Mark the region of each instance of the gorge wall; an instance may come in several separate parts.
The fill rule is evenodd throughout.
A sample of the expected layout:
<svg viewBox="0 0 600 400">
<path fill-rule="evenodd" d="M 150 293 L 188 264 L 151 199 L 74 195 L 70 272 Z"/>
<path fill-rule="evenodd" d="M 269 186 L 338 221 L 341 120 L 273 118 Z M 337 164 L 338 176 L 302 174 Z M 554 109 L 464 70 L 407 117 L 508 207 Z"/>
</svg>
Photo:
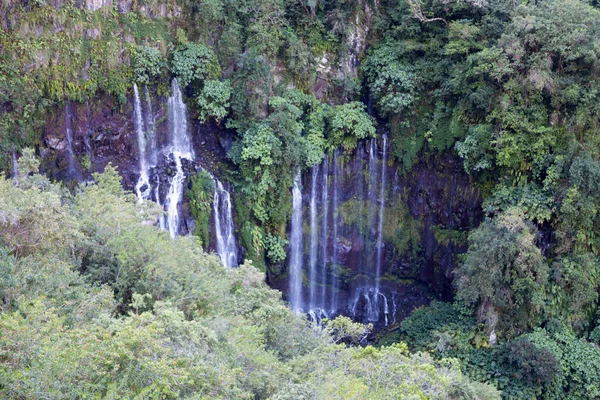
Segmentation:
<svg viewBox="0 0 600 400">
<path fill-rule="evenodd" d="M 466 250 L 466 235 L 482 218 L 480 194 L 472 185 L 459 160 L 447 152 L 421 159 L 408 174 L 401 174 L 393 161 L 385 134 L 379 133 L 377 138 L 359 142 L 356 149 L 346 152 L 337 150 L 328 154 L 323 162 L 297 176 L 292 192 L 294 199 L 294 214 L 289 218 L 287 258 L 285 262 L 267 267 L 267 278 L 270 285 L 280 290 L 294 309 L 311 314 L 314 319 L 342 314 L 382 327 L 399 321 L 419 305 L 427 304 L 431 298 L 451 299 L 451 274 L 458 255 Z M 176 178 L 178 167 L 171 150 L 174 129 L 169 112 L 169 98 L 150 93 L 145 88 L 138 91 L 137 107 L 141 107 L 137 116 L 135 90 L 122 109 L 117 109 L 110 98 L 102 98 L 92 104 L 69 103 L 55 112 L 45 126 L 40 153 L 43 159 L 42 170 L 53 178 L 74 184 L 91 180 L 91 173 L 101 171 L 109 162 L 118 167 L 125 188 L 134 192 L 147 191 L 149 199 L 165 204 L 171 182 Z M 179 158 L 184 177 L 182 199 L 176 205 L 180 220 L 176 234 L 185 235 L 195 232 L 195 222 L 190 210 L 187 194 L 191 187 L 189 176 L 204 169 L 217 176 L 226 176 L 232 168 L 226 156 L 233 139 L 233 133 L 214 124 L 201 124 L 185 116 L 193 156 Z M 222 218 L 214 214 L 218 207 L 211 214 L 209 250 L 218 250 L 228 238 L 219 238 L 215 226 Z M 149 158 L 148 177 L 150 188 L 140 186 L 140 157 Z M 136 119 L 141 121 L 151 158 L 141 150 Z M 231 208 L 236 199 L 235 189 L 231 187 L 221 206 Z M 216 187 L 214 202 L 219 201 L 215 195 L 224 186 Z"/>
</svg>

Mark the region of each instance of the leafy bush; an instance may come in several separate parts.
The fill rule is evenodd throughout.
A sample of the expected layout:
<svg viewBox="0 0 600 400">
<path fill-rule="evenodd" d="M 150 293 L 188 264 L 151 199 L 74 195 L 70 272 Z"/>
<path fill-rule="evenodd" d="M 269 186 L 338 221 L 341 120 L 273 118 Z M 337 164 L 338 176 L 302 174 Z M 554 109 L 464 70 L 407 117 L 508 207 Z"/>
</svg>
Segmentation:
<svg viewBox="0 0 600 400">
<path fill-rule="evenodd" d="M 134 78 L 137 83 L 144 84 L 149 84 L 163 74 L 166 63 L 162 54 L 159 49 L 149 46 L 139 46 L 134 48 L 132 60 L 134 73 Z"/>
<path fill-rule="evenodd" d="M 264 239 L 264 245 L 266 252 L 267 257 L 269 258 L 272 263 L 277 264 L 285 260 L 286 256 L 285 248 L 288 244 L 288 241 L 278 236 L 267 233 Z"/>
<path fill-rule="evenodd" d="M 518 211 L 510 210 L 493 220 L 485 221 L 481 226 L 469 234 L 469 248 L 462 263 L 455 271 L 454 284 L 457 290 L 457 299 L 476 311 L 479 321 L 485 323 L 491 336 L 495 335 L 496 328 L 502 336 L 507 338 L 514 337 L 539 324 L 546 308 L 546 284 L 548 277 L 548 267 L 535 243 L 535 228 L 526 222 Z"/>
<path fill-rule="evenodd" d="M 331 108 L 330 117 L 329 116 L 330 129 L 328 133 L 328 145 L 331 150 L 341 145 L 346 149 L 355 149 L 358 140 L 376 136 L 376 132 L 373 120 L 365 111 L 365 107 L 362 103 L 356 102 L 352 102 Z"/>
<path fill-rule="evenodd" d="M 185 87 L 192 83 L 199 84 L 206 80 L 215 79 L 219 77 L 220 71 L 220 67 L 216 56 L 211 48 L 206 45 L 199 43 L 193 43 L 189 42 L 181 45 L 173 52 L 171 63 L 171 71 L 177 78 L 181 86 Z"/>
<path fill-rule="evenodd" d="M 209 223 L 212 210 L 213 198 L 215 188 L 213 179 L 208 172 L 202 170 L 194 176 L 188 178 L 192 184 L 191 188 L 187 193 L 190 203 L 191 212 L 195 219 L 196 227 L 194 234 L 200 238 L 202 245 L 206 248 L 209 242 Z"/>
<path fill-rule="evenodd" d="M 537 347 L 525 338 L 520 338 L 505 345 L 503 356 L 504 360 L 510 367 L 516 371 L 514 377 L 519 380 L 530 386 L 541 385 L 546 385 L 552 382 L 560 372 L 559 364 L 553 354 L 547 349 Z"/>
<path fill-rule="evenodd" d="M 217 121 L 220 121 L 227 116 L 229 112 L 231 92 L 231 83 L 227 80 L 223 81 L 215 80 L 206 80 L 201 91 L 196 98 L 196 103 L 199 109 L 199 114 L 198 118 L 205 123 L 209 118 L 213 118 Z"/>
</svg>

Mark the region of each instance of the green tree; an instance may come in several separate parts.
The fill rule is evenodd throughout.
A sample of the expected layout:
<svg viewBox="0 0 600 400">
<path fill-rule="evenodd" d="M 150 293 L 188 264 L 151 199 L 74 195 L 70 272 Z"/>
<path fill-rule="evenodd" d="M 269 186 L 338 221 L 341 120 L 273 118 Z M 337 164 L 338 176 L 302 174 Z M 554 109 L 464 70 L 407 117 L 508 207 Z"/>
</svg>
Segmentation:
<svg viewBox="0 0 600 400">
<path fill-rule="evenodd" d="M 469 248 L 462 263 L 456 268 L 454 281 L 457 299 L 476 311 L 478 320 L 485 323 L 491 337 L 495 336 L 497 331 L 502 337 L 509 338 L 523 333 L 529 328 L 537 326 L 542 320 L 546 307 L 545 285 L 548 278 L 548 268 L 540 251 L 535 244 L 535 229 L 523 219 L 522 214 L 514 210 L 509 210 L 495 219 L 486 221 L 469 235 Z"/>
</svg>

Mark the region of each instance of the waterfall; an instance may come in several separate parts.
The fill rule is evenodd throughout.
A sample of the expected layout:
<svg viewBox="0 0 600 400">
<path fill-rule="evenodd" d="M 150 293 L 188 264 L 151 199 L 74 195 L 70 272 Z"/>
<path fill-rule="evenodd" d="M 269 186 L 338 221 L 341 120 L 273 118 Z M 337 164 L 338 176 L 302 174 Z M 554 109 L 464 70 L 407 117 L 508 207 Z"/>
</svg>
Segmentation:
<svg viewBox="0 0 600 400">
<path fill-rule="evenodd" d="M 339 199 L 340 181 L 338 159 L 338 149 L 335 149 L 333 157 L 333 180 L 332 219 L 333 237 L 332 260 L 333 268 L 335 268 L 334 273 L 331 274 L 331 294 L 330 313 L 333 314 L 337 311 L 338 307 L 338 301 L 337 303 L 338 294 L 339 278 L 336 272 L 338 268 L 338 264 L 339 240 L 338 235 Z"/>
<path fill-rule="evenodd" d="M 86 110 L 87 122 L 86 131 L 84 135 L 84 143 L 86 151 L 86 153 L 88 157 L 90 162 L 92 161 L 92 149 L 90 139 L 92 132 L 90 128 L 91 112 L 89 105 L 89 101 L 87 99 L 86 102 Z"/>
<path fill-rule="evenodd" d="M 156 203 L 164 210 L 164 206 L 160 198 L 160 181 L 161 180 L 157 179 L 157 184 L 154 192 L 155 198 Z M 164 213 L 159 214 L 159 226 L 161 230 L 162 231 L 163 231 L 167 230 L 166 221 Z"/>
<path fill-rule="evenodd" d="M 321 287 L 321 298 L 320 307 L 322 311 L 326 310 L 327 296 L 326 298 L 327 276 L 328 250 L 328 223 L 329 219 L 328 210 L 328 203 L 329 199 L 328 194 L 328 185 L 329 163 L 328 155 L 325 157 L 322 170 L 321 193 L 322 197 L 321 198 L 322 213 L 321 218 L 322 223 L 321 236 L 321 277 L 320 281 Z"/>
<path fill-rule="evenodd" d="M 148 88 L 145 84 L 144 89 L 146 107 L 146 111 L 144 120 L 146 135 L 146 137 L 150 137 L 150 156 L 149 161 L 154 167 L 157 163 L 157 148 L 155 130 L 155 123 L 153 110 L 149 92 Z"/>
<path fill-rule="evenodd" d="M 312 167 L 306 177 L 305 203 L 302 203 L 301 175 L 297 174 L 294 179 L 293 198 L 293 212 L 290 236 L 289 271 L 289 297 L 292 310 L 306 312 L 311 320 L 319 324 L 322 319 L 345 313 L 362 322 L 385 324 L 396 323 L 398 296 L 387 284 L 382 284 L 385 263 L 384 230 L 388 192 L 399 190 L 399 178 L 388 172 L 389 139 L 384 133 L 379 140 L 375 138 L 359 143 L 350 162 L 346 162 L 346 155 L 339 148 L 326 156 L 321 164 Z M 343 280 L 347 271 L 354 276 L 354 280 Z M 307 262 L 306 276 L 303 276 L 303 261 Z M 303 231 L 303 216 L 308 230 Z"/>
<path fill-rule="evenodd" d="M 73 144 L 74 138 L 73 140 L 72 122 L 71 120 L 72 118 L 69 101 L 67 99 L 65 107 L 65 131 L 66 131 L 65 135 L 67 143 L 68 165 L 68 171 L 70 176 L 74 171 L 74 155 Z"/>
<path fill-rule="evenodd" d="M 377 193 L 376 195 L 377 175 L 376 141 L 374 138 L 370 140 L 369 147 L 368 178 L 369 176 L 368 191 L 369 211 L 368 230 L 370 233 L 374 227 L 375 223 L 376 213 L 376 201 Z"/>
<path fill-rule="evenodd" d="M 232 216 L 232 209 L 230 193 L 224 188 L 222 183 L 214 177 L 215 187 L 213 202 L 213 210 L 215 222 L 215 233 L 217 242 L 216 244 L 217 252 L 225 267 L 234 267 L 238 266 L 238 249 L 234 234 L 234 228 Z"/>
<path fill-rule="evenodd" d="M 317 220 L 317 182 L 319 170 L 318 165 L 312 166 L 311 179 L 310 213 L 310 255 L 309 264 L 310 268 L 309 272 L 310 290 L 310 309 L 314 311 L 316 305 L 317 260 L 317 251 L 318 247 L 317 240 L 318 231 Z"/>
<path fill-rule="evenodd" d="M 292 310 L 297 311 L 302 311 L 302 261 L 303 257 L 302 206 L 301 177 L 301 173 L 299 169 L 294 178 L 292 193 L 293 199 L 293 212 L 291 225 L 290 242 L 289 282 L 290 302 Z"/>
<path fill-rule="evenodd" d="M 361 234 L 364 230 L 364 213 L 363 208 L 364 192 L 363 171 L 364 151 L 363 144 L 360 142 L 357 148 L 357 153 L 355 161 L 355 165 L 356 177 L 355 179 L 357 187 L 356 194 L 356 199 L 358 203 L 359 211 L 358 230 Z"/>
<path fill-rule="evenodd" d="M 176 169 L 176 174 L 172 177 L 166 200 L 167 212 L 167 224 L 171 237 L 174 238 L 178 235 L 180 218 L 179 215 L 178 206 L 182 199 L 185 177 L 182 160 L 192 160 L 193 156 L 187 125 L 187 110 L 182 98 L 182 93 L 175 77 L 172 82 L 172 96 L 168 98 L 169 118 L 172 144 L 170 150 Z"/>
<path fill-rule="evenodd" d="M 139 165 L 140 175 L 135 188 L 139 203 L 145 199 L 149 198 L 151 190 L 149 179 L 149 168 L 146 155 L 146 142 L 140 97 L 137 85 L 134 82 L 134 127 L 136 132 L 139 157 Z"/>
<path fill-rule="evenodd" d="M 19 172 L 18 171 L 18 161 L 16 151 L 13 150 L 11 156 L 11 162 L 12 178 L 16 180 L 18 177 Z"/>
<path fill-rule="evenodd" d="M 386 171 L 387 157 L 387 139 L 386 135 L 382 135 L 382 149 L 383 155 L 382 155 L 381 178 L 380 188 L 379 209 L 379 216 L 377 234 L 377 252 L 376 265 L 375 288 L 376 292 L 380 294 L 380 282 L 383 252 L 383 226 L 385 206 Z M 386 308 L 387 306 L 387 300 L 386 302 Z"/>
</svg>

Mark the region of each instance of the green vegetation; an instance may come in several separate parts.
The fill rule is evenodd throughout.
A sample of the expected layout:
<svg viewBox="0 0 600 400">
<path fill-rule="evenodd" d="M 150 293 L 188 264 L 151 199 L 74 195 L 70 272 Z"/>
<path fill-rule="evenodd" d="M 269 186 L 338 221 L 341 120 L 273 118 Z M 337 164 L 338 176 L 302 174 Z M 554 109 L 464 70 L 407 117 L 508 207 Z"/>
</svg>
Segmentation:
<svg viewBox="0 0 600 400">
<path fill-rule="evenodd" d="M 200 243 L 206 247 L 209 242 L 209 223 L 212 210 L 215 188 L 215 184 L 213 179 L 208 172 L 202 170 L 190 178 L 192 184 L 191 188 L 187 193 L 190 203 L 191 212 L 196 222 L 196 228 L 194 234 L 200 239 Z"/>
<path fill-rule="evenodd" d="M 67 398 L 94 397 L 167 399 L 174 398 L 224 398 L 272 399 L 303 398 L 360 399 L 408 398 L 460 398 L 461 393 L 472 393 L 475 398 L 499 398 L 498 392 L 490 386 L 472 382 L 462 374 L 455 359 L 434 360 L 424 353 L 410 354 L 403 343 L 379 349 L 352 346 L 362 340 L 371 328 L 342 317 L 328 323 L 323 331 L 309 325 L 304 318 L 293 313 L 280 298 L 280 293 L 265 286 L 264 276 L 249 263 L 234 269 L 224 269 L 215 255 L 206 255 L 196 241 L 187 236 L 172 241 L 167 233 L 143 222 L 156 218 L 160 210 L 151 202 L 137 203 L 134 196 L 121 190 L 119 174 L 111 166 L 95 177 L 97 184 L 88 186 L 74 196 L 35 172 L 36 161 L 28 151 L 20 162 L 21 174 L 16 182 L 0 178 L 0 393 L 8 398 Z"/>
<path fill-rule="evenodd" d="M 21 153 L 16 180 L 0 179 L 0 393 L 11 398 L 355 398 L 497 398 L 500 389 L 504 398 L 599 398 L 600 280 L 600 6 L 597 0 L 484 1 L 476 0 L 234 0 L 116 1 L 93 11 L 75 1 L 3 1 L 0 6 L 0 167 L 8 172 L 11 152 Z M 288 311 L 276 292 L 265 287 L 263 271 L 283 277 L 293 176 L 339 151 L 341 164 L 362 139 L 375 137 L 377 128 L 388 132 L 391 161 L 406 178 L 417 163 L 452 152 L 483 196 L 484 222 L 470 232 L 435 225 L 435 241 L 467 248 L 452 274 L 455 302 L 417 310 L 375 348 L 355 346 L 365 329 L 344 319 L 329 322 L 322 333 Z M 225 272 L 214 255 L 205 255 L 213 190 L 212 179 L 202 172 L 190 178 L 188 195 L 198 237 L 172 240 L 151 226 L 159 210 L 151 203 L 136 204 L 132 195 L 122 191 L 118 174 L 112 167 L 95 176 L 96 184 L 70 191 L 37 173 L 43 133 L 65 101 L 84 102 L 110 97 L 117 113 L 125 108 L 133 83 L 148 86 L 152 95 L 166 96 L 172 77 L 178 79 L 192 118 L 234 130 L 227 174 L 235 187 L 236 225 L 248 262 L 238 269 Z M 387 199 L 383 229 L 387 257 L 418 259 L 423 216 L 411 216 L 405 195 Z M 369 210 L 356 198 L 343 202 L 338 213 L 349 224 L 367 220 Z M 330 265 L 343 275 L 345 266 Z M 87 170 L 92 159 L 81 158 Z M 373 238 L 364 242 L 374 250 Z"/>
</svg>

